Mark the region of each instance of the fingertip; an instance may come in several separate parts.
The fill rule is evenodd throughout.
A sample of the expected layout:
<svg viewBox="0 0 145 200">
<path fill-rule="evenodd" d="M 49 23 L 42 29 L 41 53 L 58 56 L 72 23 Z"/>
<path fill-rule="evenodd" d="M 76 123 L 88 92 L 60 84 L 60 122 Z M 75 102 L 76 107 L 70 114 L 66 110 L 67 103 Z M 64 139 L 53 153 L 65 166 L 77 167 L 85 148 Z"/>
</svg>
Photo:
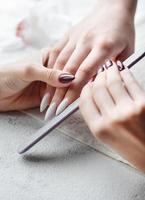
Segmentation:
<svg viewBox="0 0 145 200">
<path fill-rule="evenodd" d="M 64 98 L 64 99 L 59 105 L 57 108 L 56 112 L 56 116 L 63 112 L 68 106 L 69 105 L 69 101 L 68 98 Z"/>
<path fill-rule="evenodd" d="M 48 84 L 54 87 L 66 87 L 70 85 L 75 78 L 74 75 L 73 75 L 69 73 L 60 71 L 61 70 L 51 69 L 47 69 L 46 73 L 48 74 L 45 74 L 47 84 Z"/>
<path fill-rule="evenodd" d="M 71 74 L 67 73 L 61 73 L 58 78 L 59 82 L 65 84 L 70 84 L 75 78 L 75 76 Z"/>
<path fill-rule="evenodd" d="M 117 66 L 119 71 L 123 71 L 125 68 L 124 64 L 119 60 L 117 60 L 116 63 Z"/>
</svg>

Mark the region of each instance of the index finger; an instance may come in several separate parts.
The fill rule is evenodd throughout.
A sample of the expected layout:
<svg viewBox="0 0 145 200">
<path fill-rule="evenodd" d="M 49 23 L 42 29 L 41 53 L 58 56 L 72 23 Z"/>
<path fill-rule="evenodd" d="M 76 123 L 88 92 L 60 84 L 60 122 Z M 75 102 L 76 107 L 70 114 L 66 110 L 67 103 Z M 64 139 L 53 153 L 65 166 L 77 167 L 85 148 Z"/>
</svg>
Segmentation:
<svg viewBox="0 0 145 200">
<path fill-rule="evenodd" d="M 88 83 L 84 88 L 81 94 L 80 101 L 80 109 L 82 116 L 83 114 L 84 119 L 92 132 L 95 134 L 96 133 L 96 129 L 99 122 L 99 120 L 101 117 L 100 113 L 99 113 L 98 109 L 93 100 L 92 93 L 92 83 Z"/>
</svg>

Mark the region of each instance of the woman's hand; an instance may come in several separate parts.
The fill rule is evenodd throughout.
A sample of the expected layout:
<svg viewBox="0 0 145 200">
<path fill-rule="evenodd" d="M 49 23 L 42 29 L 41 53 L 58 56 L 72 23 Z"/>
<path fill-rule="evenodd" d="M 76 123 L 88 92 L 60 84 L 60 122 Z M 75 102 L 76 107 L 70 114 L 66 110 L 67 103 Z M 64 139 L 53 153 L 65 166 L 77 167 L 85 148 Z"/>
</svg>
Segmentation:
<svg viewBox="0 0 145 200">
<path fill-rule="evenodd" d="M 106 59 L 110 58 L 114 60 L 117 59 L 123 60 L 127 58 L 133 51 L 134 47 L 134 13 L 128 7 L 119 1 L 113 0 L 109 1 L 105 0 L 103 1 L 99 1 L 93 13 L 70 30 L 58 44 L 48 52 L 48 57 L 49 57 L 47 65 L 57 69 L 65 70 L 76 76 L 75 80 L 72 85 L 68 88 L 59 89 L 55 89 L 51 87 L 47 87 L 46 93 L 51 95 L 47 103 L 49 105 L 50 105 L 47 111 L 47 116 L 53 112 L 57 115 L 62 112 L 65 108 L 77 98 L 78 98 L 83 87 L 87 83 L 91 77 L 96 74 L 97 68 L 100 64 L 104 63 Z M 55 109 L 52 109 L 52 105 L 56 105 Z M 125 0 L 124 4 L 126 4 Z"/>
<path fill-rule="evenodd" d="M 22 109 L 26 109 L 38 106 L 43 95 L 44 95 L 44 91 L 46 86 L 46 84 L 50 85 L 54 87 L 68 87 L 74 78 L 74 76 L 68 73 L 65 73 L 59 70 L 50 69 L 43 66 L 42 63 L 34 62 L 26 62 L 22 61 L 20 62 L 15 63 L 11 64 L 8 64 L 4 66 L 0 66 L 0 111 L 18 110 Z M 42 107 L 45 106 L 43 101 L 42 106 Z"/>
<path fill-rule="evenodd" d="M 80 109 L 83 116 L 90 129 L 96 138 L 107 144 L 108 146 L 117 151 L 120 155 L 137 168 L 145 172 L 145 93 L 143 90 L 134 78 L 130 71 L 127 69 L 119 72 L 116 64 L 115 63 L 103 72 L 99 73 L 94 81 L 95 82 L 88 83 L 84 88 L 81 94 Z M 123 69 L 120 62 L 117 64 Z"/>
</svg>

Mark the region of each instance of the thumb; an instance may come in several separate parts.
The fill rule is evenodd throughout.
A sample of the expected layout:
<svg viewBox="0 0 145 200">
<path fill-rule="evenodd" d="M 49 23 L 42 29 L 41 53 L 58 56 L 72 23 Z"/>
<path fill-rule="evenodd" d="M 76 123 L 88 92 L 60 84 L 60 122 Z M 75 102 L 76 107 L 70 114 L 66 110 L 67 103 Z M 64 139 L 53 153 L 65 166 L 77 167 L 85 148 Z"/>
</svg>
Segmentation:
<svg viewBox="0 0 145 200">
<path fill-rule="evenodd" d="M 44 66 L 40 67 L 34 66 L 30 66 L 26 74 L 27 75 L 26 79 L 30 81 L 41 81 L 47 83 L 49 85 L 56 87 L 65 87 L 69 86 L 71 82 L 75 79 L 74 75 L 71 74 L 67 72 L 63 72 L 63 71 L 50 68 L 45 68 Z"/>
</svg>

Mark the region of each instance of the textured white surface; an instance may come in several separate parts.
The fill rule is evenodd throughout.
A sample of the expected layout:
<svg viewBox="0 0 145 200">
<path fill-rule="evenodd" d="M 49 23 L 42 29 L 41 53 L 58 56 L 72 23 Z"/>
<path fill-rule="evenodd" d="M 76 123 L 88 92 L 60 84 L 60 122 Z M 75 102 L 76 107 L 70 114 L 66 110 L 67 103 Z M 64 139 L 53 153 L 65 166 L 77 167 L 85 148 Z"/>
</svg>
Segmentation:
<svg viewBox="0 0 145 200">
<path fill-rule="evenodd" d="M 65 127 L 62 123 L 61 131 L 73 130 L 70 136 L 67 136 L 56 130 L 32 150 L 31 154 L 24 157 L 19 156 L 16 152 L 20 144 L 27 141 L 32 134 L 42 125 L 42 122 L 33 119 L 21 113 L 9 113 L 5 114 L 0 114 L 0 165 L 0 199 L 9 200 L 25 199 L 30 200 L 45 200 L 49 199 L 54 200 L 103 200 L 145 200 L 145 177 L 129 167 L 104 156 L 93 149 L 99 146 L 100 150 L 104 151 L 104 147 L 99 145 L 93 138 L 78 114 L 67 121 Z M 1 29 L 0 34 L 0 62 L 10 62 L 20 57 L 38 51 L 34 47 L 26 46 L 19 40 L 15 36 L 15 28 L 17 23 L 26 16 L 32 10 L 34 5 L 37 6 L 36 0 L 6 0 L 4 1 L 0 0 L 0 25 Z M 56 9 L 60 8 L 61 1 L 63 3 L 61 8 L 69 18 L 74 23 L 84 15 L 90 9 L 92 5 L 89 0 L 81 0 L 77 1 L 67 0 L 56 0 L 52 3 L 59 5 Z M 144 47 L 145 23 L 145 15 L 144 17 L 145 4 L 145 0 L 139 0 L 140 4 L 136 20 L 137 37 L 136 44 L 136 49 Z M 144 85 L 143 72 L 144 66 L 142 62 L 138 67 L 136 75 L 138 80 Z M 43 0 L 39 3 L 47 2 L 47 6 L 51 4 L 52 0 Z M 37 110 L 30 113 L 36 117 Z M 79 121 L 74 128 L 74 120 Z M 86 134 L 82 133 L 82 127 L 86 130 Z M 77 138 L 81 143 L 71 138 L 71 137 Z M 55 37 L 54 40 L 59 39 Z M 93 148 L 89 147 L 88 145 L 92 146 Z"/>
</svg>

